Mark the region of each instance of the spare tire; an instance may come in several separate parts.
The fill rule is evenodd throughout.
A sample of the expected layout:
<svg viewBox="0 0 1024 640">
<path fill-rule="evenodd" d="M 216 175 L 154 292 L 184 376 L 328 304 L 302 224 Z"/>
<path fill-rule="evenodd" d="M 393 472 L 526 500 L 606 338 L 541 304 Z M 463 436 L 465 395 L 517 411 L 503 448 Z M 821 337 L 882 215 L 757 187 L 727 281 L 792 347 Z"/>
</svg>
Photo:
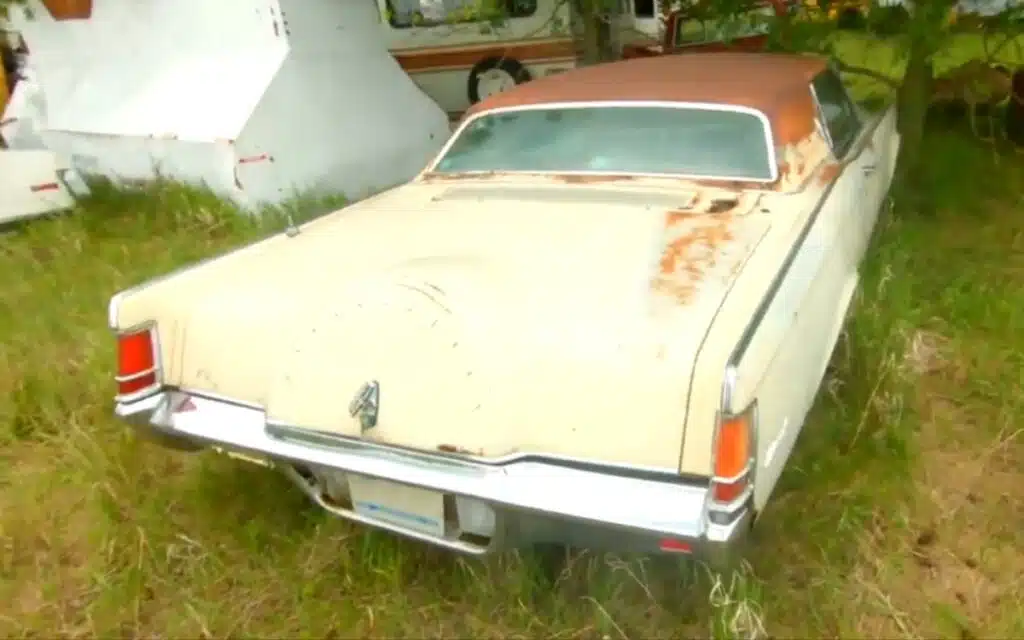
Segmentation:
<svg viewBox="0 0 1024 640">
<path fill-rule="evenodd" d="M 471 69 L 468 80 L 468 97 L 471 104 L 475 104 L 482 99 L 511 87 L 531 80 L 532 76 L 527 68 L 520 62 L 513 58 L 493 56 L 481 60 Z M 491 86 L 492 83 L 502 82 L 500 86 Z M 480 85 L 484 80 L 484 86 Z M 502 79 L 503 74 L 506 78 Z"/>
</svg>

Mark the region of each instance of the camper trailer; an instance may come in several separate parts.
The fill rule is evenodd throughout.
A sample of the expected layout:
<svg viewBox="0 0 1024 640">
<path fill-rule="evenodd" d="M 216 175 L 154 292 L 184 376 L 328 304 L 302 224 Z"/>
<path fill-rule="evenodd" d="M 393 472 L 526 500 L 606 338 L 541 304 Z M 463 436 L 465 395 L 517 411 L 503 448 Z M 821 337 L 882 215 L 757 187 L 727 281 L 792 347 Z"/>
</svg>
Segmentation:
<svg viewBox="0 0 1024 640">
<path fill-rule="evenodd" d="M 83 174 L 131 184 L 162 177 L 205 186 L 254 213 L 287 201 L 299 194 L 342 194 L 354 200 L 400 183 L 415 175 L 451 134 L 447 117 L 401 70 L 381 39 L 377 7 L 367 1 L 305 0 L 64 0 L 27 0 L 11 9 L 12 27 L 20 31 L 28 48 L 32 82 L 23 79 L 14 90 L 1 131 L 11 149 L 47 149 Z"/>
<path fill-rule="evenodd" d="M 377 0 L 386 43 L 393 56 L 419 87 L 449 114 L 457 114 L 485 97 L 534 78 L 563 72 L 576 66 L 576 53 L 571 31 L 568 3 L 561 0 L 505 0 L 504 17 L 499 25 L 481 19 L 478 0 Z"/>
</svg>

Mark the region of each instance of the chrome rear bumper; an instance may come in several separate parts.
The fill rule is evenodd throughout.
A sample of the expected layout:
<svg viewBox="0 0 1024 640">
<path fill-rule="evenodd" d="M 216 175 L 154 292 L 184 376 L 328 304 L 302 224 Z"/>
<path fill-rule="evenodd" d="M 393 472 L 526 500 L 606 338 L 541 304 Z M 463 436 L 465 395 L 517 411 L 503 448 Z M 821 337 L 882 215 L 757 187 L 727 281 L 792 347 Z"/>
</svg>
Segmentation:
<svg viewBox="0 0 1024 640">
<path fill-rule="evenodd" d="M 166 445 L 183 450 L 211 446 L 233 456 L 263 462 L 283 470 L 314 502 L 338 516 L 462 553 L 480 554 L 537 543 L 557 543 L 621 551 L 690 553 L 704 561 L 723 568 L 734 560 L 752 519 L 749 507 L 738 511 L 727 525 L 709 520 L 707 508 L 708 486 L 696 485 L 672 474 L 633 473 L 619 468 L 569 464 L 554 460 L 523 459 L 499 464 L 486 464 L 443 453 L 425 453 L 298 429 L 268 425 L 263 410 L 196 395 L 169 390 L 140 400 L 117 404 L 115 413 Z M 450 505 L 453 527 L 445 527 L 445 535 L 433 535 L 383 519 L 359 513 L 333 491 L 330 483 L 349 474 L 386 480 L 445 494 L 446 522 Z M 488 516 L 468 531 L 462 519 L 473 509 Z M 188 410 L 178 410 L 189 399 Z"/>
</svg>

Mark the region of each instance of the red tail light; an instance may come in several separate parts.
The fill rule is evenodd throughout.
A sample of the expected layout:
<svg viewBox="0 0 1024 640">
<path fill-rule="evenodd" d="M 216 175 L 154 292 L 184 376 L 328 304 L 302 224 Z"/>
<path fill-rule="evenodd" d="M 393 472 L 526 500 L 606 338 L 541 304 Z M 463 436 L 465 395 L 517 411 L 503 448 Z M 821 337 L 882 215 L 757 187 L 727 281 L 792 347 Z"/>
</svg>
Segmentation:
<svg viewBox="0 0 1024 640">
<path fill-rule="evenodd" d="M 754 432 L 755 409 L 751 408 L 739 415 L 722 419 L 717 436 L 714 464 L 714 478 L 712 482 L 712 494 L 715 502 L 726 504 L 734 502 L 743 496 L 749 486 L 754 450 L 753 436 Z"/>
<path fill-rule="evenodd" d="M 692 546 L 687 542 L 671 538 L 666 538 L 659 541 L 659 549 L 665 553 L 679 553 L 688 554 L 692 553 Z"/>
<path fill-rule="evenodd" d="M 118 373 L 116 378 L 118 386 L 118 396 L 124 396 L 132 395 L 156 386 L 158 382 L 158 373 L 156 361 L 156 348 L 153 328 L 148 328 L 144 330 L 118 335 Z"/>
</svg>

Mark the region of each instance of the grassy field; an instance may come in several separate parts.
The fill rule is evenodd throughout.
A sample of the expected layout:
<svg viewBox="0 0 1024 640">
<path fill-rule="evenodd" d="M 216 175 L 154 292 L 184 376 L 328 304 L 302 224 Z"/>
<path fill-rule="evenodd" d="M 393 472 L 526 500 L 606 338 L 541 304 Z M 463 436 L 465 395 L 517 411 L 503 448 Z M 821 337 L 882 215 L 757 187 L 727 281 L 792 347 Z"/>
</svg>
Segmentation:
<svg viewBox="0 0 1024 640">
<path fill-rule="evenodd" d="M 105 326 L 106 301 L 117 289 L 266 233 L 267 227 L 244 221 L 211 197 L 170 186 L 134 194 L 101 189 L 74 214 L 18 227 L 0 238 L 0 637 L 475 637 L 510 638 L 827 637 L 949 638 L 1024 637 L 1024 442 L 1024 156 L 1005 155 L 960 134 L 945 132 L 927 138 L 933 215 L 898 209 L 885 221 L 865 269 L 863 288 L 819 399 L 772 504 L 761 520 L 749 568 L 714 581 L 694 567 L 652 559 L 573 553 L 555 584 L 544 582 L 536 557 L 524 554 L 470 562 L 349 525 L 320 513 L 275 473 L 210 454 L 180 455 L 138 441 L 111 416 L 113 341 Z"/>
<path fill-rule="evenodd" d="M 1024 420 L 1024 163 L 952 133 L 928 138 L 937 218 L 899 210 L 889 219 L 866 267 L 863 291 L 821 396 L 781 488 L 762 520 L 750 568 L 713 591 L 692 569 L 651 559 L 576 555 L 554 588 L 539 580 L 536 559 L 523 555 L 478 562 L 457 559 L 379 534 L 366 533 L 322 514 L 274 473 L 209 454 L 177 455 L 139 442 L 110 417 L 114 344 L 104 325 L 106 298 L 118 288 L 266 232 L 234 217 L 215 200 L 168 186 L 144 195 L 101 191 L 75 215 L 23 226 L 0 240 L 0 636 L 263 637 L 635 637 L 740 636 L 761 627 L 774 637 L 1008 637 L 1024 635 L 1024 495 L 1021 426 Z"/>
</svg>

